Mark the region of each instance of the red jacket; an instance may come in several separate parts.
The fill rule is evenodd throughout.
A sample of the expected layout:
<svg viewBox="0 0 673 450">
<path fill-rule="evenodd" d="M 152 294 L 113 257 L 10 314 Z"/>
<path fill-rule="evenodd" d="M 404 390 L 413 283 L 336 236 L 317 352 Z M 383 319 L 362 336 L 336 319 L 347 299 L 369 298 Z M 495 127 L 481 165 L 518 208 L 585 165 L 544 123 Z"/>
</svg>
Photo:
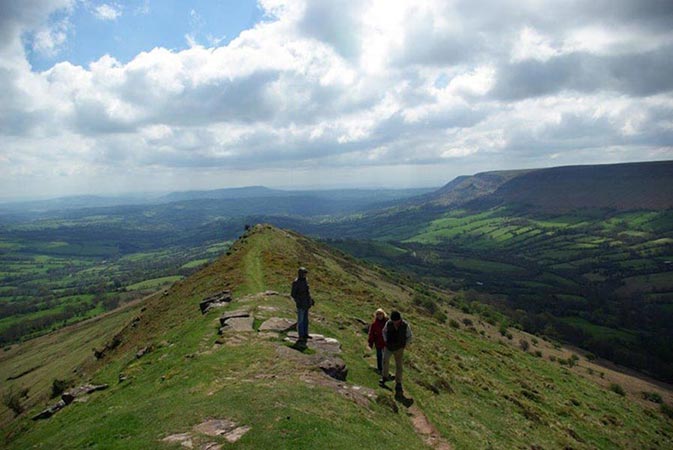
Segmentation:
<svg viewBox="0 0 673 450">
<path fill-rule="evenodd" d="M 376 349 L 381 349 L 385 348 L 385 342 L 383 336 L 383 329 L 386 323 L 385 319 L 380 320 L 376 320 L 370 325 L 369 329 L 369 333 L 368 342 L 371 348 L 375 343 Z"/>
</svg>

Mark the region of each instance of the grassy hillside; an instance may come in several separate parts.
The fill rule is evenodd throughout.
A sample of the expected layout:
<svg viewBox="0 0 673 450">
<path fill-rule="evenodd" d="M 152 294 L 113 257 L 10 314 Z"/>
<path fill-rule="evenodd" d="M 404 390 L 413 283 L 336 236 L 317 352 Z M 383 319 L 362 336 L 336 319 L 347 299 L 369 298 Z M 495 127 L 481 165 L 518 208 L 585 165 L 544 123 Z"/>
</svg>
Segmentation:
<svg viewBox="0 0 673 450">
<path fill-rule="evenodd" d="M 480 211 L 458 209 L 446 212 L 409 232 L 404 224 L 396 229 L 394 219 L 384 233 L 396 235 L 396 240 L 377 244 L 358 241 L 336 241 L 332 243 L 345 251 L 376 262 L 413 271 L 423 278 L 456 290 L 477 292 L 490 295 L 494 303 L 530 331 L 545 333 L 583 347 L 603 357 L 655 374 L 663 379 L 673 381 L 673 355 L 670 344 L 673 334 L 673 215 L 670 211 L 609 212 L 602 210 L 585 210 L 562 214 L 540 214 L 515 208 L 498 207 Z M 394 254 L 384 247 L 396 248 Z"/>
<path fill-rule="evenodd" d="M 40 357 L 49 368 L 60 358 L 58 352 L 51 355 L 39 341 L 30 341 L 10 349 L 0 360 L 4 391 L 29 388 L 26 412 L 13 420 L 9 411 L 2 410 L 3 448 L 180 448 L 180 444 L 163 442 L 164 437 L 189 432 L 195 449 L 211 443 L 228 448 L 578 448 L 666 448 L 673 437 L 673 420 L 660 412 L 658 404 L 642 399 L 642 390 L 671 405 L 673 398 L 669 390 L 608 370 L 514 329 L 502 331 L 479 318 L 449 307 L 457 301 L 451 294 L 399 279 L 296 234 L 267 226 L 257 226 L 236 242 L 227 255 L 171 287 L 166 294 L 147 300 L 142 310 L 126 316 L 121 313 L 102 318 L 89 332 L 112 330 L 126 319 L 115 349 L 96 361 L 88 347 L 102 348 L 99 340 L 72 350 L 73 360 L 62 363 L 79 367 L 76 380 L 111 384 L 109 389 L 91 395 L 87 402 L 72 404 L 46 421 L 33 422 L 28 418 L 46 404 L 52 377 L 60 376 L 57 372 L 37 372 L 5 382 L 8 376 Z M 309 278 L 317 304 L 311 315 L 311 330 L 339 340 L 348 370 L 347 382 L 335 382 L 309 364 L 313 352 L 302 353 L 288 347 L 277 334 L 257 331 L 217 334 L 220 312 L 245 308 L 253 313 L 255 330 L 269 316 L 293 318 L 292 303 L 286 294 L 298 264 L 309 267 Z M 366 348 L 365 324 L 376 307 L 399 308 L 412 325 L 416 338 L 406 355 L 406 399 L 395 401 L 391 392 L 377 387 L 374 356 Z M 233 444 L 221 436 L 210 437 L 193 429 L 208 419 L 226 419 L 250 430 Z M 227 308 L 200 315 L 198 301 L 224 289 L 232 289 L 234 300 Z M 68 328 L 55 335 L 58 341 L 76 337 Z M 148 348 L 143 357 L 137 357 L 138 349 Z"/>
</svg>

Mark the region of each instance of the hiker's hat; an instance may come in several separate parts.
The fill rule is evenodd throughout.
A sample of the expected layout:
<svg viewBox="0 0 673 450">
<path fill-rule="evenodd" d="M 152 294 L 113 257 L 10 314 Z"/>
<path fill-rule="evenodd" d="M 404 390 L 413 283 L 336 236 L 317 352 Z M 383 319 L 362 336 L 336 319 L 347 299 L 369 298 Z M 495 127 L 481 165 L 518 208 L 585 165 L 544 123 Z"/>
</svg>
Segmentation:
<svg viewBox="0 0 673 450">
<path fill-rule="evenodd" d="M 304 267 L 303 266 L 298 269 L 299 274 L 300 273 L 308 273 L 308 270 Z"/>
</svg>

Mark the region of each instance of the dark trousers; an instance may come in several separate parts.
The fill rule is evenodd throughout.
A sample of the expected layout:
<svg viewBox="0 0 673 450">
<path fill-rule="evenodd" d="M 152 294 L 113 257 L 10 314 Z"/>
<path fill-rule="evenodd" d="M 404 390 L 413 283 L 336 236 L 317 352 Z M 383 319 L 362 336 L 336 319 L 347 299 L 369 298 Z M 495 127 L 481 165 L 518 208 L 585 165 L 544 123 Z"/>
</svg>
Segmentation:
<svg viewBox="0 0 673 450">
<path fill-rule="evenodd" d="M 300 339 L 308 338 L 309 334 L 308 329 L 308 308 L 304 309 L 297 308 L 297 332 Z"/>
<path fill-rule="evenodd" d="M 379 372 L 382 372 L 383 368 L 383 349 L 376 348 L 377 368 Z"/>
</svg>

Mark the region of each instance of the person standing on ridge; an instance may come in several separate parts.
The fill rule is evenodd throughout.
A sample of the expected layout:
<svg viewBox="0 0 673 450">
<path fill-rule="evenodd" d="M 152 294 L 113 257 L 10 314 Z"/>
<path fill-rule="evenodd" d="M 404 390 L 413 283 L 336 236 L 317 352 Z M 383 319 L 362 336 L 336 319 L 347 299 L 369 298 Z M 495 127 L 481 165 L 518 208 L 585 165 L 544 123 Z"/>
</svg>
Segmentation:
<svg viewBox="0 0 673 450">
<path fill-rule="evenodd" d="M 394 356 L 396 368 L 395 381 L 395 389 L 397 396 L 403 393 L 402 383 L 403 371 L 403 355 L 405 347 L 411 343 L 412 337 L 411 328 L 407 322 L 402 320 L 400 312 L 396 311 L 392 311 L 389 319 L 386 323 L 383 330 L 383 336 L 385 343 L 385 348 L 383 358 L 383 369 L 381 381 L 379 383 L 381 387 L 385 387 L 385 382 L 389 380 L 389 365 L 391 356 Z"/>
<path fill-rule="evenodd" d="M 368 345 L 371 350 L 374 346 L 376 348 L 377 366 L 377 373 L 382 375 L 383 363 L 383 353 L 385 346 L 385 342 L 383 336 L 383 329 L 388 319 L 387 315 L 383 309 L 380 308 L 375 311 L 373 322 L 370 324 L 368 336 Z"/>
<path fill-rule="evenodd" d="M 306 268 L 300 267 L 298 270 L 298 277 L 293 281 L 291 291 L 291 297 L 295 302 L 297 310 L 297 331 L 299 338 L 299 342 L 305 342 L 309 338 L 308 325 L 309 311 L 310 307 L 314 305 L 314 301 L 310 294 L 308 282 L 306 276 L 308 272 Z"/>
</svg>

